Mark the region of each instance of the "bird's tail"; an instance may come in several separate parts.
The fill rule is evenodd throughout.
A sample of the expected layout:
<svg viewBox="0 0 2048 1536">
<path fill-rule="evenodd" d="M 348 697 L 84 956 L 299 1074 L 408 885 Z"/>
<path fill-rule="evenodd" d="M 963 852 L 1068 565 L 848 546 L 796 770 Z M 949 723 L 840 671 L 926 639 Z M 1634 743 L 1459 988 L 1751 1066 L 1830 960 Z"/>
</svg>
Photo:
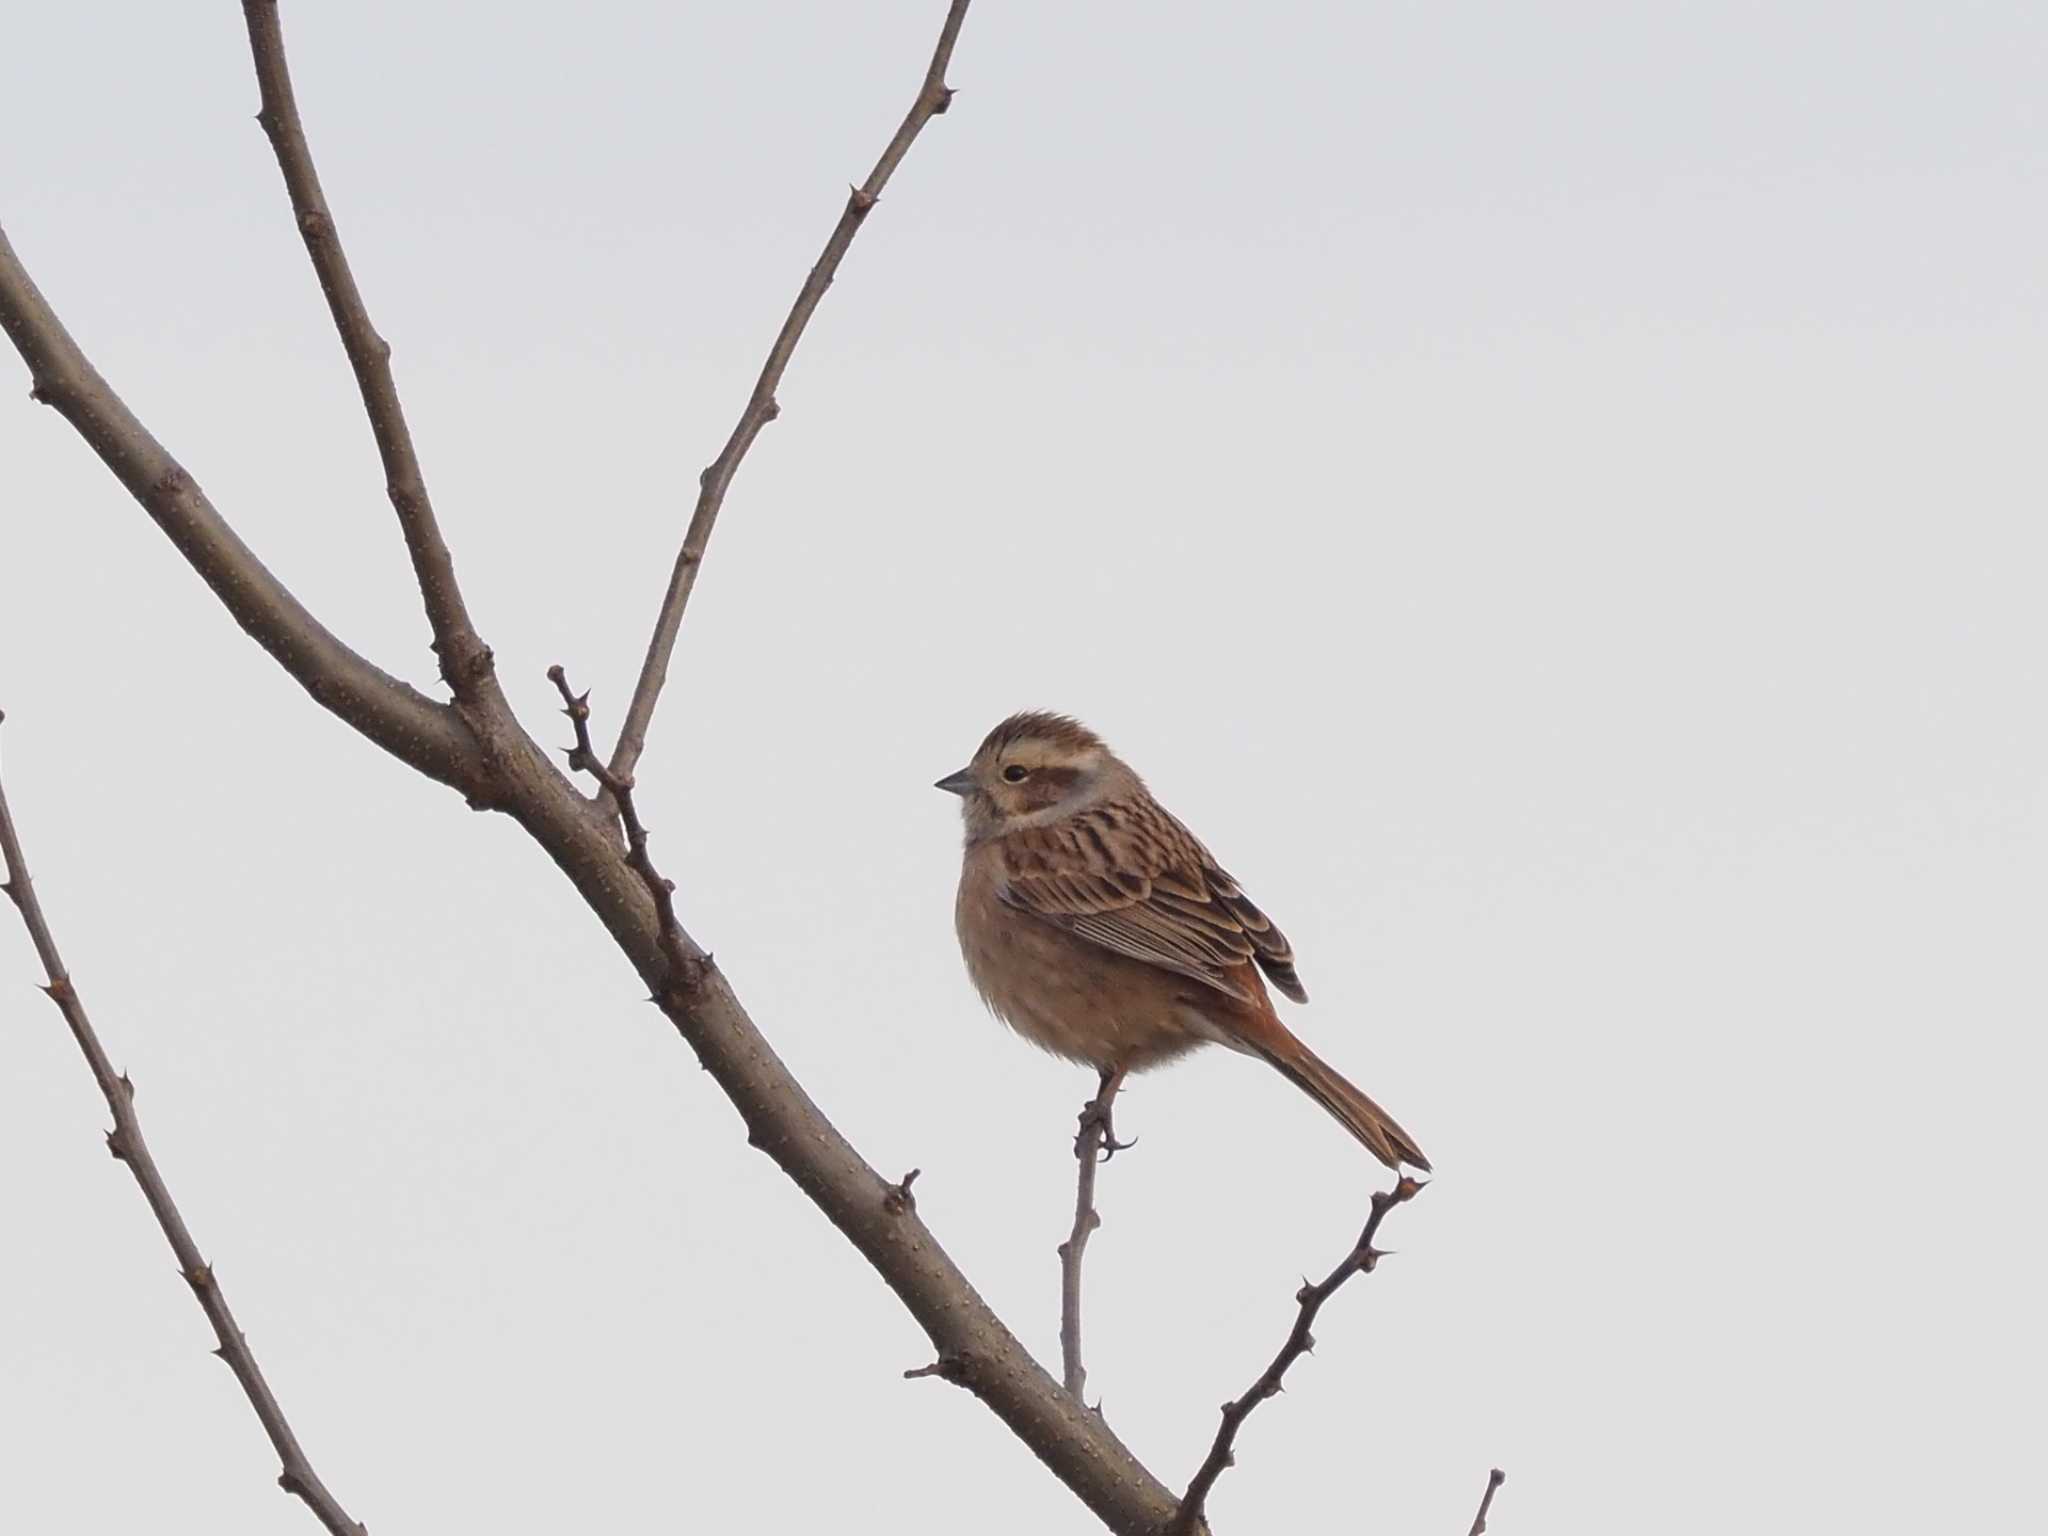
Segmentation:
<svg viewBox="0 0 2048 1536">
<path fill-rule="evenodd" d="M 1288 1031 L 1271 1044 L 1261 1041 L 1257 1052 L 1325 1108 L 1379 1160 L 1398 1172 L 1403 1163 L 1422 1171 L 1429 1172 L 1431 1165 L 1414 1140 L 1378 1105 Z"/>
</svg>

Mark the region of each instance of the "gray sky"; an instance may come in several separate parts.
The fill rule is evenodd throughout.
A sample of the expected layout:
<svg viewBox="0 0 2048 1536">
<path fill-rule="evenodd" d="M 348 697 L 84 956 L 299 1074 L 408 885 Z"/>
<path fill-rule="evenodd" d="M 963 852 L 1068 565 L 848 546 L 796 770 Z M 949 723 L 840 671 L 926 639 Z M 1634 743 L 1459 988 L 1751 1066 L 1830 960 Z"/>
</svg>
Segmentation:
<svg viewBox="0 0 2048 1536">
<path fill-rule="evenodd" d="M 2037 5 L 982 4 L 951 71 L 959 89 L 861 235 L 727 507 L 642 775 L 645 811 L 689 922 L 809 1089 L 878 1167 L 921 1167 L 920 1209 L 1040 1357 L 1055 1358 L 1056 1271 L 1084 1073 L 1033 1053 L 980 1012 L 950 934 L 956 807 L 928 786 L 1014 707 L 1068 708 L 1104 731 L 1289 931 L 1315 1003 L 1286 1017 L 1418 1134 L 1441 1178 L 1386 1229 L 1398 1257 L 1334 1302 L 1284 1396 L 1256 1415 L 1211 1506 L 1222 1530 L 1462 1531 L 1491 1463 L 1509 1469 L 1496 1532 L 1985 1529 L 2032 1507 L 2043 1349 L 2038 1201 L 2048 622 L 2043 616 L 2048 14 Z M 321 1472 L 372 1530 L 796 1529 L 856 1510 L 901 1533 L 1087 1531 L 1084 1510 L 964 1393 L 898 1377 L 927 1347 L 867 1267 L 761 1155 L 568 888 L 506 820 L 474 816 L 322 715 L 238 630 L 10 361 L 0 374 L 0 690 L 8 781 L 58 934 L 185 1208 Z M 286 6 L 301 99 L 330 196 L 395 363 L 473 609 L 529 722 L 564 742 L 543 670 L 563 661 L 614 729 L 695 487 L 828 225 L 909 101 L 943 6 Z M 429 683 L 426 635 L 360 413 L 263 140 L 236 6 L 17 7 L 0 70 L 0 219 L 93 358 L 307 604 L 384 665 Z M 105 1113 L 11 922 L 0 923 L 0 1422 L 0 1523 L 24 1531 L 307 1530 L 134 1189 L 100 1147 Z M 1090 1378 L 1133 1449 L 1176 1486 L 1289 1324 L 1294 1285 L 1344 1252 L 1380 1170 L 1274 1073 L 1212 1052 L 1134 1086 L 1089 1263 Z"/>
</svg>

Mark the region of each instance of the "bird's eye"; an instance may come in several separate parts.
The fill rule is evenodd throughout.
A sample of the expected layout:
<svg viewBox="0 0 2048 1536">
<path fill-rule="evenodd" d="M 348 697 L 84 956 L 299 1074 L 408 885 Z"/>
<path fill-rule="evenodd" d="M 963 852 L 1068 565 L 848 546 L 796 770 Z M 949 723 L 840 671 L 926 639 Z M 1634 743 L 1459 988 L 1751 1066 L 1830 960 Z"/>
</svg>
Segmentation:
<svg viewBox="0 0 2048 1536">
<path fill-rule="evenodd" d="M 1028 777 L 1029 769 L 1020 764 L 1011 764 L 1003 770 L 1003 778 L 1010 783 L 1019 783 Z"/>
</svg>

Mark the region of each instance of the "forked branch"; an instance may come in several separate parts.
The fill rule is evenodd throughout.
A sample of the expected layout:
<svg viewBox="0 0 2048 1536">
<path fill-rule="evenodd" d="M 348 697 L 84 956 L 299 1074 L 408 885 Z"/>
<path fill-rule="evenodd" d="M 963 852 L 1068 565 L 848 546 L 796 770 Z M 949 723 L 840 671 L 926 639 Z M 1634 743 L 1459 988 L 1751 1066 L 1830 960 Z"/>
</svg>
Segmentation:
<svg viewBox="0 0 2048 1536">
<path fill-rule="evenodd" d="M 344 251 L 315 169 L 295 98 L 275 0 L 244 0 L 243 7 L 261 99 L 258 120 L 270 141 L 284 179 L 297 224 L 357 382 L 423 600 L 443 678 L 459 700 L 471 699 L 488 683 L 492 657 L 472 625 L 428 493 L 390 365 L 391 348 L 374 327 Z"/>
<path fill-rule="evenodd" d="M 658 615 L 658 619 L 609 765 L 613 774 L 629 778 L 642 752 L 684 614 L 725 496 L 742 460 L 762 428 L 780 413 L 774 393 L 812 316 L 832 282 L 849 246 L 898 166 L 929 119 L 946 111 L 954 94 L 944 80 L 970 0 L 951 0 L 933 55 L 912 106 L 865 181 L 851 190 L 848 202 L 777 335 L 739 419 L 719 455 L 700 475 L 700 491 Z"/>
<path fill-rule="evenodd" d="M 1207 1496 L 1224 1470 L 1234 1463 L 1234 1442 L 1244 1421 L 1259 1404 L 1279 1392 L 1288 1367 L 1313 1348 L 1312 1326 L 1323 1304 L 1354 1275 L 1371 1272 L 1382 1255 L 1374 1243 L 1383 1220 L 1392 1208 L 1413 1198 L 1424 1186 L 1404 1174 L 1392 1190 L 1373 1193 L 1370 1215 L 1354 1247 L 1328 1276 L 1318 1283 L 1305 1282 L 1297 1294 L 1298 1314 L 1290 1333 L 1271 1363 L 1240 1397 L 1221 1406 L 1222 1421 L 1210 1451 L 1190 1483 L 1171 1528 L 1175 1536 L 1187 1536 L 1201 1527 Z"/>
<path fill-rule="evenodd" d="M 109 1152 L 129 1168 L 174 1253 L 180 1271 L 220 1341 L 214 1353 L 230 1367 L 281 1460 L 280 1486 L 302 1499 L 333 1536 L 366 1536 L 364 1527 L 352 1520 L 313 1470 L 234 1317 L 211 1266 L 205 1262 L 149 1150 L 134 1109 L 134 1087 L 125 1073 L 115 1072 L 61 959 L 29 874 L 3 787 L 0 781 L 0 858 L 4 858 L 6 880 L 3 889 L 19 910 L 47 977 L 46 994 L 57 1004 L 110 1108 L 115 1128 L 105 1136 Z"/>
</svg>

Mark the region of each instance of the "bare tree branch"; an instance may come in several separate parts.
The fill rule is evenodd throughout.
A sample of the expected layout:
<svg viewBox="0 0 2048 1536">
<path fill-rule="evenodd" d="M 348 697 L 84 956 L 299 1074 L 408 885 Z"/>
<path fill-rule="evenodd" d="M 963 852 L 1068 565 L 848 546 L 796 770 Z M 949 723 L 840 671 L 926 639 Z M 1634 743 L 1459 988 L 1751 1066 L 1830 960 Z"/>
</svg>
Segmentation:
<svg viewBox="0 0 2048 1536">
<path fill-rule="evenodd" d="M 489 675 L 492 655 L 472 626 L 453 568 L 452 558 L 437 524 L 390 365 L 391 348 L 374 327 L 352 273 L 318 178 L 293 92 L 276 0 L 244 0 L 243 6 L 262 103 L 258 119 L 273 147 L 299 228 L 359 387 L 424 603 L 442 676 L 460 701 L 473 697 Z"/>
<path fill-rule="evenodd" d="M 483 793 L 487 775 L 478 743 L 457 713 L 372 665 L 320 624 L 236 535 L 182 466 L 154 439 L 81 352 L 20 263 L 4 231 L 0 229 L 0 324 L 32 373 L 32 397 L 61 413 L 165 533 L 238 623 L 320 703 L 378 745 L 425 774 L 474 796 Z"/>
<path fill-rule="evenodd" d="M 1353 1249 L 1321 1283 L 1305 1282 L 1296 1295 L 1300 1313 L 1277 1355 L 1242 1396 L 1221 1406 L 1222 1421 L 1209 1453 L 1188 1486 L 1171 1529 L 1178 1536 L 1197 1531 L 1203 1522 L 1206 1498 L 1223 1471 L 1234 1463 L 1234 1444 L 1241 1425 L 1258 1404 L 1279 1393 L 1288 1367 L 1313 1348 L 1312 1324 L 1324 1303 L 1355 1274 L 1372 1272 L 1382 1254 L 1373 1246 L 1380 1226 L 1390 1209 L 1413 1198 L 1424 1186 L 1403 1174 L 1393 1189 L 1372 1194 L 1370 1215 Z"/>
<path fill-rule="evenodd" d="M 43 990 L 57 1004 L 113 1114 L 114 1129 L 105 1136 L 109 1152 L 129 1168 L 174 1253 L 180 1270 L 220 1341 L 214 1353 L 229 1365 L 281 1460 L 280 1486 L 302 1499 L 333 1536 L 366 1536 L 365 1528 L 351 1519 L 314 1471 L 239 1328 L 211 1266 L 205 1262 L 149 1150 L 133 1107 L 134 1088 L 126 1074 L 115 1072 L 65 968 L 31 880 L 5 794 L 0 781 L 0 855 L 7 877 L 3 888 L 19 910 L 49 982 Z"/>
<path fill-rule="evenodd" d="M 750 1143 L 767 1153 L 870 1262 L 933 1342 L 935 1374 L 973 1391 L 1118 1536 L 1204 1530 L 1201 1503 L 1228 1458 L 1237 1424 L 1306 1344 L 1307 1323 L 1327 1292 L 1376 1258 L 1370 1242 L 1387 1205 L 1410 1198 L 1418 1186 L 1407 1180 L 1376 1203 L 1358 1252 L 1320 1288 L 1306 1288 L 1296 1340 L 1240 1404 L 1227 1408 L 1225 1429 L 1186 1499 L 1177 1500 L 1083 1404 L 1041 1368 L 976 1292 L 918 1216 L 908 1182 L 887 1183 L 820 1112 L 747 1016 L 720 969 L 677 921 L 669 885 L 653 872 L 637 810 L 626 825 L 584 797 L 512 719 L 486 666 L 470 677 L 476 691 L 452 708 L 426 698 L 366 662 L 319 625 L 247 548 L 84 358 L 0 236 L 0 322 L 30 367 L 36 396 L 60 410 L 164 530 L 238 621 L 323 705 L 402 760 L 515 819 L 571 881 L 743 1118 Z M 951 97 L 942 80 L 968 0 L 953 0 L 922 91 L 869 181 L 857 189 L 785 325 L 732 439 L 711 468 L 610 768 L 600 776 L 584 718 L 578 719 L 578 766 L 628 792 L 704 542 L 739 459 L 774 411 L 773 388 L 855 231 L 919 130 Z M 434 576 L 414 554 L 423 590 Z M 350 308 L 335 306 L 347 339 Z"/>
<path fill-rule="evenodd" d="M 1129 1145 L 1115 1140 L 1112 1104 L 1124 1078 L 1123 1072 L 1104 1072 L 1096 1095 L 1080 1112 L 1074 1151 L 1078 1164 L 1075 1216 L 1069 1236 L 1058 1248 L 1062 1279 L 1061 1340 L 1064 1388 L 1078 1400 L 1083 1399 L 1086 1381 L 1081 1332 L 1082 1266 L 1087 1240 L 1102 1222 L 1093 1200 L 1099 1164 Z"/>
<path fill-rule="evenodd" d="M 1496 1468 L 1491 1470 L 1479 1507 L 1467 1536 L 1483 1536 L 1487 1529 L 1487 1519 L 1495 1494 L 1505 1481 L 1507 1475 L 1500 1469 Z"/>
<path fill-rule="evenodd" d="M 761 429 L 780 413 L 774 393 L 809 321 L 831 283 L 850 244 L 904 156 L 930 118 L 946 111 L 954 93 L 943 81 L 970 0 L 951 0 L 932 58 L 912 106 L 865 181 L 851 190 L 845 209 L 805 281 L 772 346 L 740 418 L 719 455 L 700 475 L 700 491 L 611 760 L 613 774 L 630 776 L 642 752 L 684 614 L 726 493 L 742 460 Z"/>
<path fill-rule="evenodd" d="M 456 710 L 429 700 L 356 656 L 323 628 L 248 550 L 84 358 L 0 236 L 0 321 L 31 369 L 37 396 L 56 406 L 157 522 L 241 624 L 322 704 L 418 770 L 514 817 L 571 881 L 744 1119 L 750 1142 L 766 1152 L 872 1264 L 946 1359 L 958 1362 L 953 1378 L 977 1396 L 1119 1536 L 1155 1536 L 1173 1516 L 1177 1500 L 1110 1431 L 1045 1372 L 988 1306 L 914 1212 L 891 1205 L 893 1191 L 809 1098 L 758 1030 L 711 960 L 685 931 L 680 969 L 651 895 L 627 860 L 616 821 L 591 804 L 513 724 L 499 742 L 480 739 Z"/>
</svg>

